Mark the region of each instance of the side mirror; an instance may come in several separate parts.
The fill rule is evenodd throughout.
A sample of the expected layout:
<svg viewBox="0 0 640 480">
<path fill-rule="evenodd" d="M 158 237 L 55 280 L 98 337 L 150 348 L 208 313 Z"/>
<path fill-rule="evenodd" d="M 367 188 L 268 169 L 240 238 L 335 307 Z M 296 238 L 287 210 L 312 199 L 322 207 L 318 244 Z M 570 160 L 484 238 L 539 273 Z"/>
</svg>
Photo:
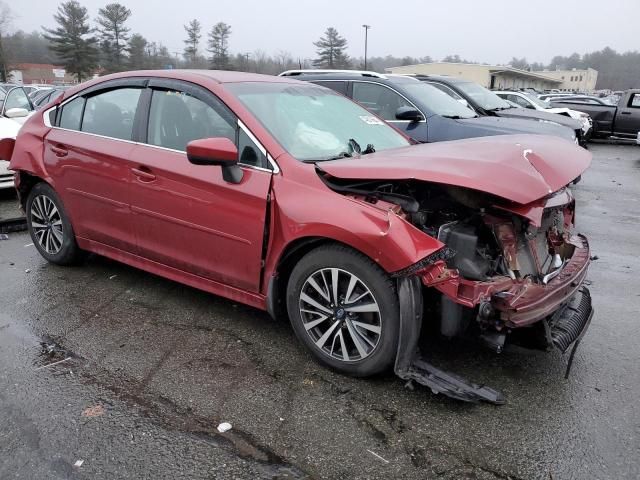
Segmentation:
<svg viewBox="0 0 640 480">
<path fill-rule="evenodd" d="M 216 165 L 222 167 L 223 179 L 230 183 L 240 183 L 243 177 L 243 171 L 238 164 L 238 151 L 236 145 L 229 138 L 220 137 L 218 138 L 207 138 L 195 140 L 188 143 L 186 148 L 187 158 L 192 164 L 199 165 Z"/>
<path fill-rule="evenodd" d="M 18 118 L 27 117 L 29 113 L 28 109 L 22 108 L 10 108 L 5 111 L 5 116 L 8 118 Z"/>
<path fill-rule="evenodd" d="M 412 107 L 406 106 L 398 108 L 395 115 L 397 120 L 403 120 L 413 122 L 418 122 L 424 120 L 425 118 L 420 111 Z"/>
</svg>

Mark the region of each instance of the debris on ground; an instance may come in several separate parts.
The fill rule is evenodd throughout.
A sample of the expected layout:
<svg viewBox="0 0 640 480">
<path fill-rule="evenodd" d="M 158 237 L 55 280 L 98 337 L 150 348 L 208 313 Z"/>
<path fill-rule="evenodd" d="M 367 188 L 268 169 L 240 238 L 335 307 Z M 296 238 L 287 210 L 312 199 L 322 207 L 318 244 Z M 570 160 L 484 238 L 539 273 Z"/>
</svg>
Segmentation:
<svg viewBox="0 0 640 480">
<path fill-rule="evenodd" d="M 231 430 L 232 426 L 230 423 L 224 422 L 222 423 L 220 423 L 217 428 L 218 432 L 223 433 L 227 432 L 227 431 Z"/>
<path fill-rule="evenodd" d="M 69 360 L 71 360 L 71 357 L 67 357 L 67 358 L 41 366 L 37 368 L 36 369 L 36 370 L 40 370 L 41 369 L 46 368 L 60 364 Z"/>
<path fill-rule="evenodd" d="M 373 455 L 377 458 L 383 461 L 388 464 L 390 462 L 379 455 L 372 451 L 367 449 L 367 453 L 368 452 Z"/>
<path fill-rule="evenodd" d="M 8 240 L 9 238 L 8 234 L 0 234 L 0 240 Z"/>
<path fill-rule="evenodd" d="M 82 412 L 82 416 L 85 417 L 90 417 L 88 418 L 96 417 L 104 415 L 105 412 L 105 408 L 101 405 L 96 405 L 87 408 Z"/>
<path fill-rule="evenodd" d="M 113 280 L 114 279 L 119 275 L 115 274 L 117 275 L 113 275 L 109 277 L 109 280 Z"/>
<path fill-rule="evenodd" d="M 74 467 L 78 467 L 78 468 L 82 466 L 84 462 L 84 460 L 78 460 L 74 463 Z"/>
</svg>

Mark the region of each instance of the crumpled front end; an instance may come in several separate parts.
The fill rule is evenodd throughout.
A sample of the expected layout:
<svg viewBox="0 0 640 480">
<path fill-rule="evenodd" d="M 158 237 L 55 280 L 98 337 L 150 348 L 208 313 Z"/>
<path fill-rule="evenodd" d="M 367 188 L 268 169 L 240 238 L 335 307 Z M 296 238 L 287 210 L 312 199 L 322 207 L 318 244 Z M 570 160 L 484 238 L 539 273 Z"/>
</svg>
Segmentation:
<svg viewBox="0 0 640 480">
<path fill-rule="evenodd" d="M 591 298 L 584 284 L 591 256 L 588 241 L 584 236 L 574 232 L 575 202 L 569 189 L 563 189 L 552 196 L 528 206 L 499 207 L 504 213 L 481 213 L 475 217 L 442 225 L 437 237 L 452 250 L 449 259 L 434 262 L 418 273 L 424 286 L 435 288 L 443 294 L 441 326 L 442 333 L 448 336 L 461 335 L 467 331 L 472 320 L 483 338 L 499 352 L 502 348 L 508 335 L 518 329 L 525 329 L 545 347 L 555 346 L 564 351 L 584 334 L 592 315 Z M 572 310 L 569 320 L 559 314 L 576 302 L 580 305 L 579 313 Z M 531 328 L 542 321 L 542 328 Z"/>
</svg>

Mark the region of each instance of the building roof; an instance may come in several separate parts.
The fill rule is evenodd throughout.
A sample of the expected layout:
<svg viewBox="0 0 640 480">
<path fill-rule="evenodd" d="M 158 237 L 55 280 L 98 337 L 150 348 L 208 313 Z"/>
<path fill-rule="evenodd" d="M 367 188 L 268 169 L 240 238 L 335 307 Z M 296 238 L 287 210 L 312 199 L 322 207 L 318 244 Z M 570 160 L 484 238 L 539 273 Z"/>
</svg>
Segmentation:
<svg viewBox="0 0 640 480">
<path fill-rule="evenodd" d="M 15 70 L 36 69 L 64 69 L 64 67 L 62 66 L 58 66 L 51 64 L 28 63 L 22 63 L 15 65 Z"/>
<path fill-rule="evenodd" d="M 501 73 L 506 72 L 516 76 L 559 84 L 562 83 L 560 80 L 537 72 L 533 72 L 515 68 L 510 66 L 483 64 L 475 64 L 452 62 L 433 62 L 427 63 L 388 68 L 385 70 L 389 72 L 401 71 L 415 67 L 431 65 L 458 65 L 464 67 L 478 67 L 487 69 L 492 73 Z"/>
</svg>

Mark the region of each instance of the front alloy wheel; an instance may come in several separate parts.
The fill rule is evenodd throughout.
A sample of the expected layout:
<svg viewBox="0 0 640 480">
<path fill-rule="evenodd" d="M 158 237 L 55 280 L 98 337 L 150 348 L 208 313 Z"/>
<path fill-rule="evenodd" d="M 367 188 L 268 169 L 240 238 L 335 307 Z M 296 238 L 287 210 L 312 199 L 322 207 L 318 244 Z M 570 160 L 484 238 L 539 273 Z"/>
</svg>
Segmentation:
<svg viewBox="0 0 640 480">
<path fill-rule="evenodd" d="M 341 372 L 355 376 L 370 376 L 388 369 L 396 358 L 399 329 L 399 308 L 395 282 L 374 262 L 360 252 L 339 244 L 328 244 L 312 250 L 299 260 L 290 275 L 287 288 L 287 309 L 292 326 L 299 340 L 306 346 L 317 361 Z"/>
<path fill-rule="evenodd" d="M 374 296 L 364 282 L 354 274 L 338 268 L 324 268 L 313 273 L 307 278 L 300 292 L 299 310 L 305 330 L 317 348 L 330 357 L 347 362 L 361 360 L 372 354 L 378 346 L 382 329 L 380 309 Z"/>
</svg>

